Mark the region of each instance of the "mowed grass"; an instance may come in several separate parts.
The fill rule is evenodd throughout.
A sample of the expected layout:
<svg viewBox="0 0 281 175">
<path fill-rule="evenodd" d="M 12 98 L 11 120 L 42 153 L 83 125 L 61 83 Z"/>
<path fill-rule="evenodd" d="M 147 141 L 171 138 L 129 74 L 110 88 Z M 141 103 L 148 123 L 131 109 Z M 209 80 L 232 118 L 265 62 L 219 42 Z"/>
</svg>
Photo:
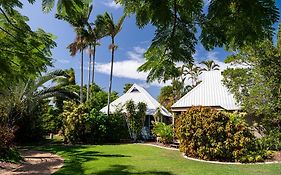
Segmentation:
<svg viewBox="0 0 281 175">
<path fill-rule="evenodd" d="M 55 175 L 80 175 L 84 174 L 89 175 L 281 175 L 281 164 L 244 165 L 222 165 L 206 163 L 188 160 L 182 157 L 181 153 L 177 151 L 168 150 L 150 146 L 138 144 L 125 144 L 121 145 L 108 145 L 74 146 L 66 146 L 58 145 L 42 147 L 39 149 L 59 154 L 65 159 L 65 164 Z"/>
</svg>

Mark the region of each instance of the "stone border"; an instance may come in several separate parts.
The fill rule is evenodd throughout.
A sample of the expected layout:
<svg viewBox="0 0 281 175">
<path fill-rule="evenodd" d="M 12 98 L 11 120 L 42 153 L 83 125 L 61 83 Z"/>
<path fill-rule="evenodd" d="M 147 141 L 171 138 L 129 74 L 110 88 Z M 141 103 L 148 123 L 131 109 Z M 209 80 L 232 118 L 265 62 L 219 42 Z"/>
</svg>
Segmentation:
<svg viewBox="0 0 281 175">
<path fill-rule="evenodd" d="M 276 164 L 281 163 L 281 161 L 262 162 L 252 163 L 248 163 L 232 162 L 227 162 L 211 161 L 203 160 L 190 157 L 187 156 L 182 153 L 182 156 L 186 159 L 199 162 L 208 163 L 216 164 L 227 165 L 259 165 L 272 164 Z M 141 144 L 143 145 L 152 146 L 164 149 L 176 151 L 179 151 L 179 149 L 173 148 L 163 147 L 163 146 L 146 143 Z"/>
<path fill-rule="evenodd" d="M 227 162 L 211 161 L 203 160 L 190 157 L 187 156 L 182 153 L 182 156 L 187 159 L 190 160 L 201 162 L 215 164 L 230 165 L 259 165 L 272 164 L 276 164 L 281 163 L 281 161 L 277 161 L 265 162 L 249 163 L 232 162 Z"/>
</svg>

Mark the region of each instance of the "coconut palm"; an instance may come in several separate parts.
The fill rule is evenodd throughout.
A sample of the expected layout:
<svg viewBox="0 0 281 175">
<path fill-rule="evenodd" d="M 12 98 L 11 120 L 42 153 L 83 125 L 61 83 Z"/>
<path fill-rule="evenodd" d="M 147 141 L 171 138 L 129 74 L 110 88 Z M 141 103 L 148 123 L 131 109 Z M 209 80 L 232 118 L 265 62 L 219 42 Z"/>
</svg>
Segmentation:
<svg viewBox="0 0 281 175">
<path fill-rule="evenodd" d="M 74 28 L 76 33 L 76 37 L 73 43 L 71 43 L 68 47 L 70 51 L 71 56 L 75 56 L 79 50 L 81 54 L 80 75 L 80 83 L 81 81 L 80 88 L 80 103 L 83 103 L 83 80 L 84 76 L 83 74 L 83 70 L 84 62 L 83 64 L 84 58 L 84 50 L 87 46 L 89 38 L 89 33 L 87 29 L 85 28 L 89 26 L 89 25 L 88 21 L 93 8 L 92 5 L 86 4 L 84 4 L 83 9 L 83 10 L 78 13 L 63 15 L 57 15 L 56 18 L 64 20 L 71 24 Z"/>
<path fill-rule="evenodd" d="M 199 79 L 199 75 L 200 76 L 202 72 L 201 68 L 193 64 L 187 64 L 189 65 L 185 65 L 184 69 L 183 73 L 184 71 L 185 76 L 189 76 L 188 80 L 189 79 L 191 79 L 192 83 L 191 81 L 192 87 L 193 87 L 197 86 L 196 85 L 200 83 Z"/>
<path fill-rule="evenodd" d="M 90 90 L 90 84 L 94 85 L 94 79 L 95 73 L 94 75 L 95 68 L 96 50 L 96 46 L 100 45 L 99 40 L 105 36 L 105 32 L 98 27 L 96 26 L 92 27 L 90 24 L 88 27 L 88 31 L 89 35 L 88 38 L 88 42 L 89 50 L 88 48 L 89 56 L 89 67 L 88 78 L 87 95 L 87 101 L 89 98 L 90 95 L 91 97 Z M 92 74 L 92 78 L 91 80 L 91 76 Z M 92 68 L 91 66 L 92 64 Z"/>
<path fill-rule="evenodd" d="M 205 60 L 207 61 L 203 61 L 199 64 L 202 64 L 206 67 L 201 69 L 203 70 L 201 71 L 206 71 L 219 70 L 219 67 L 221 67 L 212 60 Z"/>
<path fill-rule="evenodd" d="M 96 26 L 97 26 L 102 30 L 104 30 L 106 35 L 111 37 L 111 44 L 109 47 L 110 50 L 111 48 L 111 68 L 109 84 L 108 99 L 108 109 L 107 113 L 109 116 L 110 108 L 110 101 L 112 85 L 113 64 L 114 60 L 114 53 L 117 48 L 117 45 L 115 45 L 115 38 L 117 34 L 121 31 L 122 27 L 122 25 L 126 16 L 124 14 L 115 25 L 114 20 L 112 14 L 110 16 L 106 11 L 104 15 L 98 15 L 96 21 Z"/>
<path fill-rule="evenodd" d="M 42 0 L 42 9 L 43 11 L 48 13 L 49 12 L 54 8 L 55 4 L 56 1 L 57 3 L 56 5 L 57 9 L 57 13 L 60 14 L 68 14 L 75 13 L 79 12 L 82 8 L 84 3 L 86 3 L 90 1 L 88 0 L 54 0 Z"/>
</svg>

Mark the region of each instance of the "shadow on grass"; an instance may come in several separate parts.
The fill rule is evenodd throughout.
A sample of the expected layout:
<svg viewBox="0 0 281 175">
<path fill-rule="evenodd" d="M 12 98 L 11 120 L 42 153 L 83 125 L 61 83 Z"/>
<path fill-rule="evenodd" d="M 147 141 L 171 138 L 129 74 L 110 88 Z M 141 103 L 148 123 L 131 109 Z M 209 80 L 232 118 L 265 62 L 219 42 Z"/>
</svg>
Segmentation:
<svg viewBox="0 0 281 175">
<path fill-rule="evenodd" d="M 115 158 L 129 157 L 131 156 L 129 156 L 121 154 L 105 154 L 101 152 L 95 151 L 88 151 L 82 148 L 87 148 L 88 146 L 79 145 L 75 146 L 58 145 L 54 145 L 51 147 L 34 147 L 37 149 L 54 153 L 62 156 L 65 158 L 64 165 L 57 173 L 54 174 L 59 175 L 64 175 L 69 174 L 82 175 L 85 173 L 85 169 L 83 167 L 83 163 L 91 161 L 97 160 L 102 157 L 107 158 L 112 158 L 117 157 Z"/>
<path fill-rule="evenodd" d="M 133 169 L 133 166 L 123 165 L 112 165 L 109 169 L 95 173 L 97 175 L 173 175 L 173 174 L 169 172 L 159 171 L 151 171 L 135 172 L 129 171 Z"/>
</svg>

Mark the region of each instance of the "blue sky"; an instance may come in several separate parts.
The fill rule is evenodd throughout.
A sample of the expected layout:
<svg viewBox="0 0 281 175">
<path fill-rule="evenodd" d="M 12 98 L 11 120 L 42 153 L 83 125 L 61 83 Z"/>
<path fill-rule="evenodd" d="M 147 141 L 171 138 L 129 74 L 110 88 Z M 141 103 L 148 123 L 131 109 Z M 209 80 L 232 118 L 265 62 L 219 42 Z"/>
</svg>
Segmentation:
<svg viewBox="0 0 281 175">
<path fill-rule="evenodd" d="M 134 15 L 127 17 L 123 25 L 122 31 L 117 35 L 116 40 L 118 47 L 115 58 L 113 84 L 113 90 L 118 92 L 121 96 L 125 82 L 126 83 L 136 83 L 143 86 L 148 90 L 150 94 L 156 98 L 159 94 L 162 83 L 155 82 L 149 85 L 145 82 L 147 73 L 139 73 L 135 70 L 144 62 L 143 54 L 150 44 L 154 34 L 155 29 L 153 26 L 149 25 L 140 30 L 136 25 Z M 76 73 L 76 79 L 77 83 L 80 83 L 80 54 L 78 54 L 74 57 L 69 56 L 69 52 L 66 48 L 75 38 L 75 34 L 73 28 L 67 23 L 63 21 L 55 19 L 55 11 L 48 14 L 43 13 L 41 9 L 41 1 L 38 1 L 33 5 L 26 3 L 21 11 L 23 15 L 29 17 L 30 21 L 28 22 L 34 31 L 35 29 L 41 28 L 57 37 L 56 41 L 57 47 L 53 49 L 54 67 L 50 68 L 50 70 L 57 69 L 65 69 L 74 68 Z M 111 53 L 107 46 L 111 43 L 109 38 L 105 38 L 100 41 L 102 45 L 97 48 L 96 61 L 96 71 L 95 82 L 106 90 L 108 89 Z M 94 21 L 96 15 L 102 14 L 106 11 L 113 14 L 113 15 L 116 20 L 122 16 L 123 10 L 121 6 L 114 3 L 113 0 L 97 0 L 93 2 L 94 6 L 90 21 Z M 209 52 L 204 49 L 202 45 L 198 44 L 196 48 L 195 60 L 198 62 L 209 59 L 213 59 L 224 68 L 226 67 L 223 63 L 223 61 L 228 54 L 221 48 L 217 48 Z M 88 57 L 85 53 L 84 70 L 84 83 L 87 83 L 87 77 Z M 279 8 L 281 7 L 281 1 L 276 1 Z M 205 0 L 206 6 L 209 0 Z"/>
</svg>

